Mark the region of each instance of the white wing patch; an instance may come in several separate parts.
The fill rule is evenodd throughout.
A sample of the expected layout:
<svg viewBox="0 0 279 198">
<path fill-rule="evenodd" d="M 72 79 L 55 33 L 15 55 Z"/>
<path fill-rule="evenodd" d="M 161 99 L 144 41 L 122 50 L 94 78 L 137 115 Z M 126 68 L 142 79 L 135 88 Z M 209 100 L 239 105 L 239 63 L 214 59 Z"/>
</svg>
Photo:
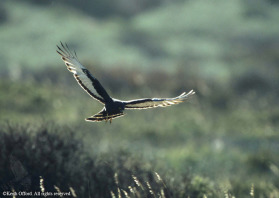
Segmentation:
<svg viewBox="0 0 279 198">
<path fill-rule="evenodd" d="M 178 96 L 174 98 L 149 98 L 132 100 L 128 101 L 124 101 L 125 105 L 125 109 L 143 109 L 161 107 L 165 107 L 183 102 L 187 99 L 192 95 L 196 93 L 192 90 L 191 91 L 187 93 L 185 92 Z"/>
</svg>

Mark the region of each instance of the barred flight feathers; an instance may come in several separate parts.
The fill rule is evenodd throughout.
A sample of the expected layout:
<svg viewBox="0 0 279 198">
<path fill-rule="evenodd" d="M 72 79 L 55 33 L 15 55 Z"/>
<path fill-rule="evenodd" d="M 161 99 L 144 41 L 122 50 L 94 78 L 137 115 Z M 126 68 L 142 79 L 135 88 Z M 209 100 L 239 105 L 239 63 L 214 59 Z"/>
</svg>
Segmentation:
<svg viewBox="0 0 279 198">
<path fill-rule="evenodd" d="M 100 102 L 104 104 L 108 100 L 110 100 L 110 97 L 102 86 L 96 78 L 80 63 L 75 52 L 73 54 L 70 50 L 67 44 L 64 45 L 61 41 L 61 48 L 57 45 L 58 49 L 57 52 L 62 58 L 66 65 L 68 70 L 73 73 L 74 76 L 77 81 L 82 88 L 91 96 Z"/>
<path fill-rule="evenodd" d="M 61 41 L 61 46 L 57 46 L 58 48 L 57 52 L 62 58 L 66 65 L 68 70 L 72 73 L 79 84 L 90 96 L 97 100 L 105 105 L 103 109 L 98 113 L 86 119 L 86 121 L 98 122 L 101 121 L 111 121 L 112 119 L 120 117 L 124 115 L 123 111 L 126 109 L 143 109 L 159 107 L 164 107 L 176 104 L 183 102 L 195 93 L 193 90 L 187 93 L 185 92 L 178 96 L 173 98 L 149 98 L 139 99 L 127 101 L 123 101 L 110 97 L 106 91 L 97 79 L 80 63 L 77 57 L 76 52 L 72 53 L 69 48 L 67 44 L 64 45 Z"/>
<path fill-rule="evenodd" d="M 148 98 L 132 100 L 128 101 L 124 101 L 125 105 L 125 109 L 143 109 L 161 107 L 165 107 L 183 102 L 195 93 L 192 89 L 191 91 L 186 94 L 186 92 L 184 92 L 180 95 L 174 98 Z"/>
</svg>

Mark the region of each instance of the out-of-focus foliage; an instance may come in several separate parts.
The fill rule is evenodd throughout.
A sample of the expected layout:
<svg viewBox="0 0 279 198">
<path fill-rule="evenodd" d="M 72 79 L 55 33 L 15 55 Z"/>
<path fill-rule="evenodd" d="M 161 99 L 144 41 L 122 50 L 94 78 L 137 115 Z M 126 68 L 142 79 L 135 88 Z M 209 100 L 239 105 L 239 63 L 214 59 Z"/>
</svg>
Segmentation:
<svg viewBox="0 0 279 198">
<path fill-rule="evenodd" d="M 277 35 L 279 28 L 277 24 L 279 16 L 277 4 L 271 4 L 266 1 L 250 1 L 246 0 L 206 2 L 199 1 L 178 1 L 162 4 L 148 11 L 139 13 L 130 19 L 113 17 L 105 20 L 89 17 L 69 6 L 54 1 L 48 5 L 42 6 L 30 5 L 21 1 L 17 3 L 9 1 L 2 4 L 7 13 L 9 23 L 5 24 L 0 32 L 1 46 L 0 52 L 3 63 L 1 67 L 15 68 L 29 67 L 38 68 L 49 66 L 57 66 L 58 57 L 54 54 L 55 45 L 61 40 L 70 44 L 77 52 L 80 58 L 88 62 L 100 63 L 107 67 L 114 67 L 118 66 L 136 68 L 162 68 L 172 70 L 181 67 L 199 73 L 202 77 L 218 79 L 222 82 L 226 81 L 232 73 L 250 70 L 267 70 L 271 71 L 277 68 L 278 56 L 278 40 Z"/>
<path fill-rule="evenodd" d="M 0 138 L 1 144 L 0 148 L 1 166 L 0 174 L 1 178 L 0 187 L 0 193 L 11 191 L 12 189 L 16 192 L 40 192 L 43 185 L 44 193 L 53 193 L 57 192 L 57 187 L 62 192 L 70 192 L 70 188 L 74 189 L 75 193 L 79 197 L 91 197 L 91 196 L 103 198 L 108 197 L 119 188 L 128 192 L 132 188 L 139 196 L 144 197 L 151 196 L 150 190 L 163 194 L 166 197 L 183 197 L 187 196 L 196 197 L 201 197 L 206 194 L 210 197 L 217 193 L 207 179 L 200 177 L 191 178 L 188 174 L 182 176 L 188 180 L 171 182 L 168 178 L 166 185 L 160 176 L 153 171 L 149 161 L 143 161 L 138 158 L 132 157 L 129 152 L 123 151 L 99 156 L 91 155 L 85 150 L 82 142 L 76 137 L 75 132 L 67 128 L 63 128 L 55 126 L 19 126 L 7 124 L 1 125 Z M 43 178 L 43 183 L 39 181 Z"/>
<path fill-rule="evenodd" d="M 200 0 L 178 1 L 130 1 L 123 7 L 124 0 L 111 2 L 108 6 L 106 1 L 23 1 L 3 1 L 0 5 L 0 36 L 1 43 L 0 54 L 0 92 L 1 150 L 2 154 L 0 162 L 7 168 L 11 160 L 8 151 L 23 164 L 28 173 L 34 174 L 34 188 L 38 188 L 39 176 L 43 177 L 47 188 L 51 188 L 55 185 L 67 190 L 72 186 L 80 197 L 89 197 L 89 192 L 107 196 L 125 194 L 131 185 L 136 187 L 135 176 L 143 183 L 142 188 L 138 186 L 135 190 L 145 197 L 150 191 L 147 180 L 157 195 L 162 195 L 161 188 L 168 197 L 254 197 L 278 197 L 279 175 L 278 141 L 279 114 L 278 101 L 279 72 L 278 67 L 279 47 L 278 5 L 273 1 L 258 1 L 243 0 L 229 1 L 217 0 L 213 2 Z M 55 51 L 60 40 L 69 44 L 70 48 L 75 49 L 80 60 L 104 86 L 112 97 L 126 100 L 143 97 L 171 97 L 194 88 L 197 94 L 185 103 L 176 106 L 143 111 L 126 111 L 127 116 L 114 120 L 112 124 L 84 122 L 85 118 L 99 111 L 102 107 L 98 102 L 94 101 L 80 88 Z M 57 125 L 67 126 L 50 130 L 50 126 L 34 129 L 38 123 L 53 121 Z M 22 127 L 13 126 L 5 130 L 5 122 L 11 120 L 21 126 L 29 124 L 32 130 Z M 157 181 L 153 171 L 158 171 L 167 187 Z M 1 169 L 2 178 L 14 177 L 12 172 L 6 173 Z M 48 166 L 48 172 L 42 169 L 44 162 Z M 115 172 L 119 179 L 119 184 L 115 180 Z M 13 185 L 13 181 L 4 185 Z M 35 152 L 32 145 L 37 145 Z M 129 9 L 136 4 L 135 9 Z"/>
<path fill-rule="evenodd" d="M 178 193 L 176 197 L 184 197 L 190 193 L 194 198 L 204 193 L 209 197 L 219 195 L 218 186 L 225 184 L 224 188 L 234 195 L 244 196 L 253 183 L 259 194 L 269 197 L 271 192 L 276 191 L 272 186 L 278 184 L 278 164 L 277 151 L 279 138 L 276 133 L 278 125 L 278 109 L 275 105 L 276 101 L 271 95 L 261 96 L 261 89 L 248 90 L 247 93 L 241 93 L 232 86 L 227 89 L 210 80 L 201 82 L 207 86 L 205 94 L 199 93 L 187 103 L 171 108 L 132 112 L 127 110 L 127 116 L 114 120 L 112 124 L 84 122 L 84 118 L 98 111 L 102 107 L 92 100 L 76 83 L 70 73 L 64 72 L 68 78 L 58 78 L 51 83 L 52 73 L 62 75 L 51 69 L 41 72 L 33 73 L 33 79 L 22 78 L 22 83 L 2 81 L 1 92 L 7 94 L 1 94 L 1 120 L 7 120 L 12 119 L 16 122 L 27 123 L 39 123 L 43 120 L 53 120 L 57 123 L 66 124 L 74 127 L 75 135 L 80 138 L 79 143 L 85 146 L 84 154 L 98 157 L 105 155 L 104 163 L 113 164 L 117 163 L 119 167 L 126 163 L 131 163 L 139 168 L 148 167 L 148 171 L 158 171 L 169 184 L 168 189 Z M 185 80 L 180 78 L 187 75 L 180 72 L 172 74 L 159 72 L 142 73 L 131 70 L 120 71 L 105 69 L 95 66 L 96 74 L 104 85 L 116 97 L 128 99 L 153 95 L 163 96 L 167 94 L 175 96 L 183 90 L 177 89 L 177 84 L 186 84 L 197 90 L 201 89 L 196 85 L 201 83 L 200 78 L 188 76 Z M 119 187 L 127 190 L 129 185 L 134 184 L 131 170 L 127 171 L 116 169 L 110 169 L 110 190 L 116 192 L 113 176 L 115 172 L 128 180 Z M 133 159 L 122 158 L 118 151 L 122 151 L 127 150 Z M 63 128 L 54 130 L 51 134 L 63 134 L 68 130 Z M 152 159 L 152 161 L 141 164 L 138 155 L 142 155 L 144 160 Z M 161 84 L 157 84 L 158 75 L 167 80 Z M 75 187 L 76 191 L 82 195 L 82 188 Z M 18 130 L 12 126 L 7 134 Z M 179 172 L 185 174 L 185 178 L 178 177 Z M 71 135 L 65 135 L 65 140 L 72 139 Z M 138 171 L 137 177 L 141 178 L 143 173 Z M 33 133 L 42 136 L 41 132 L 33 131 Z M 15 144 L 5 140 L 9 146 Z M 98 191 L 103 188 L 99 187 L 92 191 Z M 158 183 L 154 183 L 154 191 Z M 137 78 L 144 78 L 138 82 Z M 142 180 L 149 181 L 148 177 Z M 52 185 L 58 185 L 58 181 Z M 175 179 L 173 184 L 171 178 Z M 107 187 L 105 193 L 109 192 Z M 71 163 L 65 160 L 66 164 Z M 117 162 L 118 157 L 121 162 Z M 49 181 L 46 176 L 45 181 Z M 208 177 L 199 176 L 200 174 Z"/>
<path fill-rule="evenodd" d="M 85 0 L 81 2 L 73 0 L 60 0 L 58 3 L 64 6 L 71 7 L 73 7 L 87 14 L 87 15 L 99 18 L 118 17 L 128 17 L 133 16 L 148 9 L 150 9 L 162 4 L 163 3 L 167 1 L 163 0 L 155 0 L 151 1 L 145 0 L 117 0 L 113 1 L 105 0 L 96 0 L 92 1 L 88 0 Z M 50 5 L 57 2 L 54 1 L 56 0 L 50 0 L 46 1 L 42 0 L 26 0 L 33 4 L 38 5 L 43 5 L 41 6 Z"/>
<path fill-rule="evenodd" d="M 3 3 L 1 1 L 0 6 L 0 24 L 5 22 L 7 19 L 7 14 L 6 10 L 3 6 Z"/>
</svg>

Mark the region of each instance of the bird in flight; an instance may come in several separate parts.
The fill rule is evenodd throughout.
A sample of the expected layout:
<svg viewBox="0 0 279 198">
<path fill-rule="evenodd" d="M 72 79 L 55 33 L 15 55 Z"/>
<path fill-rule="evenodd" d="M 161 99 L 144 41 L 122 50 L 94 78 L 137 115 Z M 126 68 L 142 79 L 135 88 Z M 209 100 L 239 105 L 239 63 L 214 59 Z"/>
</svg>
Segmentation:
<svg viewBox="0 0 279 198">
<path fill-rule="evenodd" d="M 148 98 L 138 99 L 126 101 L 119 100 L 111 97 L 109 95 L 102 85 L 80 62 L 75 51 L 74 52 L 70 51 L 68 45 L 60 42 L 61 46 L 56 45 L 58 49 L 57 52 L 65 63 L 68 69 L 73 75 L 80 86 L 92 97 L 97 100 L 105 106 L 101 111 L 94 115 L 84 120 L 89 121 L 96 122 L 109 120 L 111 124 L 112 119 L 117 118 L 124 115 L 124 109 L 145 109 L 159 107 L 164 107 L 176 104 L 183 102 L 196 92 L 192 90 L 188 92 L 189 93 L 184 92 L 180 95 L 176 97 L 172 98 Z"/>
</svg>

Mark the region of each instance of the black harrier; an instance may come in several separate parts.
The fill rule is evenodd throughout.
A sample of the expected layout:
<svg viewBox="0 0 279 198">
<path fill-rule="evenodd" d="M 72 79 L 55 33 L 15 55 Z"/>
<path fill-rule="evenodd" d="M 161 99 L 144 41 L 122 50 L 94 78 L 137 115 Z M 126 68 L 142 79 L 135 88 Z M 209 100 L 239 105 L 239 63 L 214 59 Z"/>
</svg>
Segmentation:
<svg viewBox="0 0 279 198">
<path fill-rule="evenodd" d="M 57 46 L 58 48 L 58 52 L 61 56 L 66 65 L 68 70 L 73 73 L 74 77 L 82 88 L 92 97 L 105 105 L 103 109 L 98 113 L 86 119 L 86 121 L 91 121 L 95 122 L 102 121 L 111 121 L 113 119 L 124 115 L 124 109 L 143 109 L 159 107 L 164 107 L 180 103 L 187 99 L 187 98 L 196 93 L 192 90 L 187 93 L 185 92 L 178 96 L 174 98 L 148 98 L 132 100 L 127 101 L 123 101 L 110 97 L 106 91 L 97 79 L 80 63 L 78 59 L 75 51 L 72 53 L 66 43 L 64 46 L 61 41 L 61 47 Z"/>
</svg>

